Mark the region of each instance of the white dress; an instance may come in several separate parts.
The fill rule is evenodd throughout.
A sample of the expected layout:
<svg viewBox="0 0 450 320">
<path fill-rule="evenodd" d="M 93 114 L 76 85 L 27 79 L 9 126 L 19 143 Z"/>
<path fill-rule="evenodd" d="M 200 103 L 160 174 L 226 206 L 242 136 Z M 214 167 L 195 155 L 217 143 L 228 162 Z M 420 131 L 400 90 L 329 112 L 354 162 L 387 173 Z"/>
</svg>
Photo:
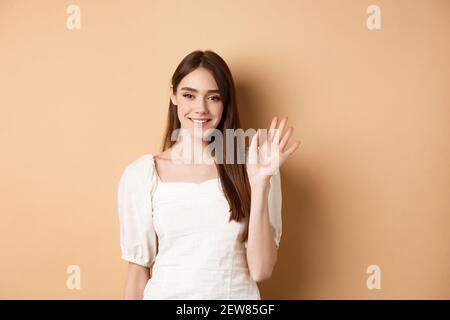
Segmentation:
<svg viewBox="0 0 450 320">
<path fill-rule="evenodd" d="M 153 155 L 145 154 L 127 166 L 121 176 L 118 191 L 118 206 L 120 222 L 120 243 L 122 259 L 147 267 L 152 267 L 152 275 L 145 286 L 143 299 L 261 299 L 257 284 L 249 275 L 246 257 L 246 243 L 239 242 L 239 236 L 244 230 L 244 224 L 233 220 L 229 222 L 229 206 L 222 189 L 219 178 L 207 180 L 201 183 L 179 182 L 164 182 L 158 176 Z M 269 195 L 269 217 L 275 232 L 275 242 L 278 247 L 281 236 L 281 194 L 280 173 L 271 177 Z"/>
</svg>

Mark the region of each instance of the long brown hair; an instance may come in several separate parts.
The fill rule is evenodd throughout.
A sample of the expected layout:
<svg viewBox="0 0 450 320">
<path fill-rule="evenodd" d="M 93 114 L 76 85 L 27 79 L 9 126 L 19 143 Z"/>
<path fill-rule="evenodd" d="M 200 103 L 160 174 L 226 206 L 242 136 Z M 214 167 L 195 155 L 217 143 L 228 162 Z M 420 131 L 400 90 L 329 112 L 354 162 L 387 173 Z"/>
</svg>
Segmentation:
<svg viewBox="0 0 450 320">
<path fill-rule="evenodd" d="M 212 74 L 218 86 L 221 98 L 223 102 L 223 110 L 222 117 L 216 128 L 222 132 L 223 141 L 222 146 L 228 146 L 226 129 L 231 129 L 235 130 L 241 128 L 236 97 L 234 80 L 227 64 L 219 55 L 214 52 L 209 50 L 203 51 L 198 50 L 190 53 L 182 60 L 176 69 L 172 77 L 171 82 L 175 95 L 179 84 L 184 77 L 199 67 L 207 68 Z M 221 182 L 222 188 L 229 205 L 231 214 L 229 221 L 245 222 L 245 229 L 241 241 L 247 240 L 248 236 L 248 224 L 250 213 L 251 191 L 246 169 L 246 164 L 234 163 L 237 158 L 237 152 L 242 152 L 245 148 L 245 138 L 244 145 L 240 144 L 242 141 L 239 138 L 237 143 L 233 141 L 233 149 L 226 147 L 220 148 L 224 161 L 216 162 L 216 166 Z M 178 118 L 177 108 L 169 98 L 169 105 L 167 123 L 162 146 L 162 151 L 165 151 L 174 145 L 176 141 L 172 141 L 171 136 L 173 131 L 180 128 L 181 124 Z M 234 159 L 233 163 L 229 163 L 228 159 Z M 231 156 L 229 152 L 233 153 Z"/>
</svg>

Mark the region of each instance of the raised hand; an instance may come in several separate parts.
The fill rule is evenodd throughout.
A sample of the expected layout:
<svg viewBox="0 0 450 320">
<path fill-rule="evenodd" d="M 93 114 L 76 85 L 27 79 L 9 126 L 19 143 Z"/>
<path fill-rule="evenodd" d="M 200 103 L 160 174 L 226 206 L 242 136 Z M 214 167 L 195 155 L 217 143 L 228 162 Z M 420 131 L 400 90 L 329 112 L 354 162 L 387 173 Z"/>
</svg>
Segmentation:
<svg viewBox="0 0 450 320">
<path fill-rule="evenodd" d="M 286 131 L 285 129 L 288 117 L 282 118 L 277 129 L 278 118 L 276 115 L 272 120 L 269 129 L 258 129 L 257 133 L 252 138 L 249 149 L 247 168 L 247 172 L 249 179 L 250 185 L 269 182 L 271 175 L 278 174 L 279 169 L 292 154 L 297 150 L 300 145 L 300 141 L 296 141 L 290 148 L 286 148 L 289 139 L 293 131 L 293 127 L 289 127 Z"/>
</svg>

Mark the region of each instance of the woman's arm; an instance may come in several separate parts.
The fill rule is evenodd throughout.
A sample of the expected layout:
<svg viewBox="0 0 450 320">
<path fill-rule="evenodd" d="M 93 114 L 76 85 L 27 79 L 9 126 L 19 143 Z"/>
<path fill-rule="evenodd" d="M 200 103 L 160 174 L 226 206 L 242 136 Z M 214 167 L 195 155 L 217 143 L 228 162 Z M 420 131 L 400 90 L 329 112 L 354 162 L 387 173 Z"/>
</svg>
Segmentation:
<svg viewBox="0 0 450 320">
<path fill-rule="evenodd" d="M 259 282 L 270 278 L 276 262 L 277 261 L 278 249 L 274 240 L 274 231 L 269 219 L 268 206 L 268 197 L 270 185 L 267 181 L 251 189 L 251 204 L 249 224 L 249 229 L 247 247 L 247 260 L 250 274 L 253 280 Z"/>
<path fill-rule="evenodd" d="M 248 176 L 251 188 L 251 202 L 248 237 L 247 244 L 247 260 L 250 274 L 255 281 L 262 281 L 270 278 L 277 258 L 278 250 L 275 238 L 274 230 L 271 224 L 269 214 L 269 200 L 270 180 L 272 176 L 279 173 L 279 169 L 284 162 L 296 151 L 300 144 L 299 140 L 295 144 L 286 150 L 286 146 L 294 127 L 290 127 L 284 132 L 287 121 L 287 117 L 283 118 L 277 129 L 278 117 L 274 117 L 270 125 L 269 130 L 258 130 L 251 140 L 247 169 Z M 264 134 L 261 138 L 259 134 Z"/>
<path fill-rule="evenodd" d="M 150 269 L 146 267 L 133 263 L 129 262 L 128 267 L 127 279 L 126 280 L 124 296 L 125 300 L 139 300 L 143 299 L 144 289 L 147 283 L 150 278 Z"/>
</svg>

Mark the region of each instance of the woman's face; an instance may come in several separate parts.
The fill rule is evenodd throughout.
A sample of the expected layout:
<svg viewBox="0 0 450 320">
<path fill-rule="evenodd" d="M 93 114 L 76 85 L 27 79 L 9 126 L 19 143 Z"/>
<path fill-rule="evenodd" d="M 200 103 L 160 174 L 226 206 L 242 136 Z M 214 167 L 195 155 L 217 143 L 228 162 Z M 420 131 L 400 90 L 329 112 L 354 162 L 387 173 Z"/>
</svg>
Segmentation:
<svg viewBox="0 0 450 320">
<path fill-rule="evenodd" d="M 217 84 L 211 72 L 205 68 L 199 67 L 184 77 L 179 84 L 175 96 L 172 89 L 171 95 L 172 103 L 177 106 L 178 112 L 178 117 L 181 124 L 181 128 L 187 130 L 195 138 L 194 131 L 201 134 L 201 137 L 205 137 L 204 132 L 208 129 L 215 129 L 220 122 L 223 110 L 223 105 Z"/>
</svg>

